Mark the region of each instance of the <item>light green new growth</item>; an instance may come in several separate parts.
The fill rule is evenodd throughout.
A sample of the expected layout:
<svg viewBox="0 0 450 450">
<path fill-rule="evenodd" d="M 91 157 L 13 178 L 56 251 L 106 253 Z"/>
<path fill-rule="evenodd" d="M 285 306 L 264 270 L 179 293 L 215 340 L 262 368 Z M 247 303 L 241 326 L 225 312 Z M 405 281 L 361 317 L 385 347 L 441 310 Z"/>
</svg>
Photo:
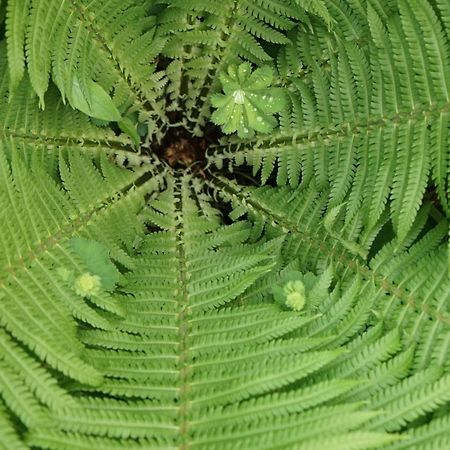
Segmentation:
<svg viewBox="0 0 450 450">
<path fill-rule="evenodd" d="M 273 70 L 267 66 L 257 69 L 251 74 L 251 65 L 243 62 L 239 67 L 229 66 L 227 74 L 221 74 L 220 78 L 225 95 L 215 94 L 210 101 L 217 110 L 211 115 L 211 120 L 215 123 L 222 126 L 222 130 L 227 134 L 237 131 L 237 135 L 242 138 L 254 137 L 255 131 L 262 133 L 270 133 L 278 123 L 272 115 L 283 110 L 283 90 L 279 88 L 270 88 L 274 75 Z"/>
<path fill-rule="evenodd" d="M 450 289 L 449 238 L 450 194 L 450 3 L 445 0 L 0 0 L 0 450 L 442 450 L 450 448 Z"/>
<path fill-rule="evenodd" d="M 305 304 L 305 287 L 302 281 L 289 281 L 283 288 L 284 293 L 286 298 L 285 304 L 292 309 L 296 311 L 301 311 Z"/>
<path fill-rule="evenodd" d="M 74 286 L 75 292 L 79 295 L 83 297 L 90 298 L 99 293 L 102 286 L 100 278 L 98 275 L 93 275 L 89 273 L 84 273 L 78 277 L 74 281 Z"/>
</svg>

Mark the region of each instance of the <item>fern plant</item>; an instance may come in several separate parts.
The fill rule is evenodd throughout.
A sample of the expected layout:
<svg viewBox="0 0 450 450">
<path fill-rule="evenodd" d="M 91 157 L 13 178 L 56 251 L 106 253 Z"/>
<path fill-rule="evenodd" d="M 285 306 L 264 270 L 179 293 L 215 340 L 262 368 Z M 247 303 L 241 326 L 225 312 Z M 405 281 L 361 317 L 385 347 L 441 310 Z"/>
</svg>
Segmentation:
<svg viewBox="0 0 450 450">
<path fill-rule="evenodd" d="M 389 449 L 442 450 L 450 448 L 450 287 L 449 270 L 450 6 L 447 0 L 105 0 L 0 0 L 0 448 L 7 450 L 216 449 Z"/>
</svg>

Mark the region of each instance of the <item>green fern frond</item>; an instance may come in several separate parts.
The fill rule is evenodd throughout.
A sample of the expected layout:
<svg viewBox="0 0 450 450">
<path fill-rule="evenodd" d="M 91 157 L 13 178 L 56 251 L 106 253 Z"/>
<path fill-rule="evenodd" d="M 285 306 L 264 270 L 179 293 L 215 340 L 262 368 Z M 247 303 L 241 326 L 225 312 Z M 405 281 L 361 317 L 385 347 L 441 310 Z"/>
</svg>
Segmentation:
<svg viewBox="0 0 450 450">
<path fill-rule="evenodd" d="M 328 22 L 332 21 L 324 2 L 297 2 L 292 0 L 286 1 L 240 1 L 228 0 L 211 5 L 211 2 L 164 0 L 159 2 L 168 6 L 159 15 L 162 30 L 167 30 L 168 43 L 162 52 L 172 59 L 172 68 L 169 72 L 171 101 L 178 103 L 170 107 L 179 110 L 184 107 L 186 114 L 186 126 L 199 136 L 211 111 L 210 96 L 220 91 L 219 75 L 224 72 L 229 65 L 238 64 L 244 60 L 248 60 L 260 65 L 265 62 L 270 62 L 273 58 L 265 44 L 269 43 L 289 45 L 289 40 L 285 33 L 294 27 L 296 21 L 309 21 L 308 12 L 318 15 Z M 180 102 L 188 90 L 189 96 L 185 102 Z"/>
<path fill-rule="evenodd" d="M 399 240 L 405 239 L 420 207 L 431 175 L 442 202 L 447 210 L 448 122 L 449 80 L 448 39 L 444 32 L 445 26 L 436 10 L 427 2 L 402 1 L 397 13 L 388 6 L 376 9 L 369 1 L 366 17 L 353 18 L 351 9 L 340 10 L 359 30 L 353 32 L 364 45 L 348 37 L 344 28 L 338 29 L 334 38 L 328 35 L 326 45 L 319 45 L 325 29 L 318 27 L 318 37 L 308 36 L 308 31 L 299 28 L 294 39 L 299 43 L 298 56 L 291 56 L 283 47 L 279 62 L 279 72 L 285 76 L 285 84 L 291 99 L 291 107 L 282 113 L 280 132 L 268 138 L 257 136 L 248 142 L 225 139 L 211 155 L 211 163 L 216 164 L 219 158 L 229 160 L 235 165 L 250 164 L 255 172 L 261 171 L 261 180 L 263 184 L 275 170 L 278 184 L 308 184 L 313 177 L 320 189 L 330 183 L 329 204 L 336 207 L 348 196 L 346 220 L 351 221 L 361 207 L 366 213 L 365 225 L 374 226 L 385 210 L 388 199 L 392 198 L 391 217 Z M 314 48 L 304 44 L 318 38 Z"/>
<path fill-rule="evenodd" d="M 61 92 L 63 100 L 67 99 L 71 106 L 99 119 L 117 121 L 138 110 L 141 121 L 148 121 L 148 129 L 157 134 L 157 127 L 163 127 L 167 122 L 159 97 L 165 82 L 160 75 L 149 69 L 148 63 L 154 60 L 164 44 L 164 40 L 156 36 L 154 18 L 147 16 L 145 7 L 132 1 L 102 0 L 91 2 L 77 1 L 72 3 L 61 0 L 30 1 L 18 2 L 9 0 L 7 6 L 6 30 L 11 92 L 13 96 L 25 72 L 25 62 L 32 86 L 39 98 L 40 107 L 44 107 L 50 76 Z"/>
<path fill-rule="evenodd" d="M 276 442 L 290 448 L 294 443 L 319 446 L 322 441 L 316 434 L 324 424 L 320 417 L 340 415 L 341 420 L 328 430 L 330 442 L 351 440 L 358 428 L 379 413 L 359 413 L 360 404 L 325 406 L 331 399 L 350 391 L 358 382 L 351 380 L 328 380 L 283 393 L 283 387 L 293 383 L 299 384 L 311 374 L 321 370 L 341 355 L 340 349 L 302 351 L 302 331 L 318 317 L 284 311 L 275 305 L 237 306 L 231 301 L 275 266 L 278 242 L 244 243 L 231 247 L 208 238 L 230 232 L 212 216 L 206 217 L 195 201 L 196 195 L 188 177 L 168 178 L 168 188 L 150 203 L 145 217 L 162 228 L 145 239 L 135 259 L 135 270 L 125 277 L 124 289 L 132 294 L 122 298 L 127 315 L 113 334 L 99 329 L 80 331 L 83 342 L 105 342 L 104 346 L 86 349 L 86 358 L 105 378 L 105 383 L 94 389 L 84 385 L 73 386 L 74 393 L 85 393 L 76 406 L 67 408 L 53 417 L 54 431 L 30 431 L 27 443 L 48 448 L 68 448 L 71 439 L 87 446 L 90 438 L 102 445 L 115 439 L 147 445 L 151 442 L 165 443 L 166 448 L 187 445 L 202 448 L 222 448 L 226 445 L 252 449 L 256 442 L 263 448 L 271 448 Z M 367 432 L 361 434 L 360 449 L 389 442 L 396 437 Z M 125 402 L 117 398 L 97 399 L 94 393 L 129 399 Z M 256 365 L 261 369 L 257 375 L 251 370 Z M 289 339 L 283 338 L 293 333 L 298 336 Z"/>
<path fill-rule="evenodd" d="M 97 172 L 88 176 L 81 165 L 71 164 L 67 174 L 73 175 L 80 169 L 86 181 L 99 177 L 96 187 L 110 186 L 106 189 L 91 192 L 92 199 L 86 196 L 81 199 L 76 198 L 68 185 L 63 185 L 68 191 L 64 191 L 50 177 L 36 166 L 33 173 L 23 165 L 15 149 L 11 148 L 11 162 L 7 161 L 3 152 L 1 156 L 1 182 L 2 225 L 6 227 L 8 238 L 1 238 L 2 254 L 1 261 L 3 274 L 2 281 L 1 323 L 11 336 L 26 346 L 36 357 L 69 376 L 94 384 L 101 380 L 100 374 L 80 359 L 82 347 L 76 336 L 76 324 L 73 317 L 96 326 L 110 328 L 109 323 L 72 290 L 68 289 L 64 280 L 58 274 L 58 268 L 81 274 L 85 265 L 69 246 L 67 240 L 76 234 L 89 236 L 111 245 L 111 256 L 122 263 L 127 264 L 125 252 L 118 245 L 119 240 L 113 233 L 105 234 L 102 230 L 107 217 L 115 217 L 116 208 L 137 206 L 141 203 L 139 192 L 122 200 L 111 199 L 113 194 L 123 189 L 129 189 L 139 175 L 131 172 L 119 179 L 120 183 L 112 185 Z M 39 180 L 40 190 L 34 190 L 33 180 Z M 66 344 L 71 351 L 62 350 Z M 136 225 L 129 233 L 136 233 Z M 65 164 L 61 155 L 60 162 Z M 127 239 L 125 235 L 119 239 Z M 65 342 L 61 343 L 62 336 Z"/>
<path fill-rule="evenodd" d="M 84 115 L 63 104 L 55 88 L 50 88 L 45 97 L 46 105 L 45 111 L 38 109 L 38 100 L 33 94 L 31 83 L 26 75 L 17 87 L 12 98 L 9 88 L 9 82 L 10 78 L 7 71 L 7 64 L 4 44 L 0 44 L 0 65 L 1 69 L 0 94 L 0 120 L 1 126 L 0 131 L 2 138 L 8 140 L 13 139 L 18 143 L 40 146 L 46 149 L 53 149 L 62 146 L 82 144 L 87 147 L 94 148 L 102 144 L 106 153 L 110 145 L 120 148 L 130 143 L 129 139 L 122 135 L 117 137 L 110 130 L 97 127 Z"/>
<path fill-rule="evenodd" d="M 449 418 L 450 322 L 449 218 L 450 8 L 445 0 L 225 0 L 218 2 L 202 0 L 0 0 L 0 448 L 6 450 L 145 449 L 149 450 L 400 449 L 436 450 L 450 448 Z"/>
</svg>

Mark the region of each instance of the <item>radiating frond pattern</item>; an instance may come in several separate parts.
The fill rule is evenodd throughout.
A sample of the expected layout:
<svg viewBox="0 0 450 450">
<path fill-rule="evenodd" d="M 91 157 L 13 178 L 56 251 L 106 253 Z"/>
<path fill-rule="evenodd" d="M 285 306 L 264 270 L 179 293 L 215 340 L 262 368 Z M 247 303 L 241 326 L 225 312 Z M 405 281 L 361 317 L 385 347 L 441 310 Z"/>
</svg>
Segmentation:
<svg viewBox="0 0 450 450">
<path fill-rule="evenodd" d="M 23 450 L 215 450 L 360 450 L 389 449 L 442 450 L 450 448 L 450 307 L 449 222 L 450 8 L 446 0 L 221 0 L 0 0 L 0 450 Z"/>
<path fill-rule="evenodd" d="M 365 245 L 373 243 L 370 234 L 360 243 L 357 239 L 359 226 L 347 227 L 344 218 L 337 219 L 330 228 L 326 207 L 326 191 L 321 199 L 312 185 L 306 192 L 300 187 L 295 191 L 286 187 L 274 188 L 265 187 L 244 189 L 224 179 L 217 179 L 210 184 L 233 205 L 231 216 L 251 219 L 254 236 L 285 236 L 280 267 L 316 270 L 332 267 L 347 290 L 340 298 L 320 306 L 313 302 L 309 306 L 316 312 L 322 311 L 323 315 L 309 330 L 315 337 L 330 334 L 331 346 L 348 345 L 349 353 L 337 360 L 323 376 L 327 379 L 358 374 L 367 376 L 371 388 L 354 389 L 344 399 L 366 401 L 373 407 L 385 409 L 385 415 L 372 423 L 369 429 L 401 430 L 416 419 L 422 414 L 437 410 L 449 400 L 444 393 L 448 379 L 450 312 L 448 261 L 445 239 L 448 227 L 447 221 L 441 221 L 424 234 L 423 223 L 417 221 L 408 239 L 416 243 L 407 247 L 399 247 L 395 241 L 386 245 L 367 263 L 365 257 Z M 261 279 L 241 297 L 244 303 L 259 304 L 267 291 L 280 277 L 273 273 Z M 406 406 L 414 398 L 421 405 L 418 409 Z M 428 448 L 439 448 L 438 440 Z M 368 323 L 373 327 L 367 330 Z M 315 379 L 321 379 L 320 373 Z M 323 308 L 330 308 L 326 313 Z"/>
<path fill-rule="evenodd" d="M 132 440 L 137 448 L 170 448 L 187 447 L 208 449 L 240 447 L 245 448 L 272 448 L 276 444 L 288 448 L 300 443 L 317 446 L 359 436 L 358 427 L 378 417 L 377 413 L 360 411 L 359 403 L 343 403 L 336 400 L 361 384 L 351 371 L 338 379 L 328 380 L 325 368 L 342 355 L 341 347 L 321 348 L 329 340 L 326 335 L 308 336 L 320 313 L 302 316 L 270 304 L 240 306 L 232 301 L 276 266 L 280 239 L 246 245 L 250 230 L 245 221 L 223 227 L 205 198 L 200 198 L 186 177 L 169 179 L 167 189 L 150 203 L 144 217 L 160 229 L 144 239 L 134 260 L 135 270 L 125 278 L 123 294 L 120 301 L 126 311 L 124 319 L 112 330 L 84 328 L 80 330 L 81 341 L 88 347 L 85 356 L 88 362 L 105 377 L 102 386 L 72 385 L 70 390 L 77 396 L 76 404 L 56 413 L 49 429 L 42 428 L 28 432 L 27 443 L 48 448 L 71 448 L 71 442 L 79 442 L 82 447 L 112 448 L 116 439 Z M 327 414 L 334 416 L 340 412 L 346 417 L 332 428 L 326 440 L 306 432 L 305 422 L 320 429 L 320 419 Z M 364 449 L 370 445 L 378 446 L 396 439 L 392 436 L 376 431 L 363 434 Z M 311 385 L 307 380 L 308 375 L 323 372 L 323 379 Z M 388 343 L 397 351 L 398 335 Z M 295 390 L 283 392 L 285 386 L 296 384 Z M 234 235 L 235 246 L 229 246 L 229 235 Z M 252 369 L 256 364 L 261 370 L 256 374 Z M 249 427 L 257 437 L 248 436 Z M 199 199 L 204 207 L 199 210 Z"/>
<path fill-rule="evenodd" d="M 412 0 L 403 0 L 396 4 L 389 2 L 330 2 L 330 13 L 338 22 L 331 35 L 326 26 L 315 19 L 314 33 L 300 26 L 291 36 L 296 45 L 283 47 L 277 58 L 279 72 L 291 100 L 290 106 L 281 117 L 279 133 L 265 138 L 259 137 L 246 141 L 229 138 L 216 148 L 223 154 L 210 154 L 213 164 L 228 158 L 236 165 L 247 163 L 253 167 L 254 174 L 259 173 L 264 184 L 275 171 L 277 184 L 306 185 L 313 179 L 319 189 L 330 185 L 329 205 L 337 206 L 345 200 L 347 221 L 351 221 L 361 208 L 365 213 L 365 223 L 370 227 L 375 225 L 389 202 L 391 218 L 400 241 L 406 237 L 416 217 L 427 187 L 431 183 L 435 186 L 442 206 L 448 216 L 448 167 L 450 78 L 449 45 L 444 5 Z M 357 3 L 365 14 L 355 7 Z"/>
<path fill-rule="evenodd" d="M 183 110 L 183 122 L 196 135 L 201 133 L 210 115 L 210 96 L 220 90 L 219 74 L 225 71 L 228 65 L 239 62 L 241 58 L 260 64 L 272 61 L 273 57 L 268 51 L 266 45 L 291 45 L 286 32 L 294 28 L 297 21 L 309 23 L 307 12 L 318 15 L 326 21 L 331 20 L 324 2 L 298 2 L 293 0 L 273 1 L 244 1 L 228 0 L 213 3 L 206 1 L 186 0 L 160 0 L 168 7 L 160 14 L 161 29 L 169 39 L 162 53 L 171 59 L 166 71 L 170 81 L 168 89 L 170 96 L 170 109 Z"/>
</svg>

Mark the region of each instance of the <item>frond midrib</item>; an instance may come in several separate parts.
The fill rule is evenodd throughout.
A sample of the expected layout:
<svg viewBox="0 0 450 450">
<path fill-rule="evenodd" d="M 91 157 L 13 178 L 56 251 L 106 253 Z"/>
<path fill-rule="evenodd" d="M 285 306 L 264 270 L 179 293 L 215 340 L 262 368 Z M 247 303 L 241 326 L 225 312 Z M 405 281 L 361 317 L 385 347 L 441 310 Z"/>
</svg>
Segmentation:
<svg viewBox="0 0 450 450">
<path fill-rule="evenodd" d="M 400 286 L 393 281 L 386 278 L 383 274 L 367 265 L 363 259 L 352 253 L 339 243 L 334 241 L 331 247 L 326 244 L 328 234 L 323 225 L 315 228 L 314 233 L 310 233 L 308 229 L 301 228 L 301 224 L 297 224 L 291 221 L 286 217 L 278 215 L 266 207 L 250 197 L 244 190 L 235 189 L 228 183 L 223 183 L 220 178 L 211 176 L 209 182 L 215 190 L 222 191 L 233 195 L 244 204 L 249 205 L 267 218 L 287 233 L 295 234 L 299 240 L 307 242 L 315 248 L 324 256 L 331 259 L 333 263 L 345 270 L 349 269 L 355 274 L 359 274 L 369 285 L 373 285 L 378 291 L 390 294 L 394 297 L 403 302 L 413 305 L 420 304 L 420 307 L 423 312 L 433 317 L 433 320 L 445 324 L 450 324 L 450 313 L 432 309 L 426 304 L 419 302 L 418 295 L 410 292 L 405 288 Z"/>
</svg>

